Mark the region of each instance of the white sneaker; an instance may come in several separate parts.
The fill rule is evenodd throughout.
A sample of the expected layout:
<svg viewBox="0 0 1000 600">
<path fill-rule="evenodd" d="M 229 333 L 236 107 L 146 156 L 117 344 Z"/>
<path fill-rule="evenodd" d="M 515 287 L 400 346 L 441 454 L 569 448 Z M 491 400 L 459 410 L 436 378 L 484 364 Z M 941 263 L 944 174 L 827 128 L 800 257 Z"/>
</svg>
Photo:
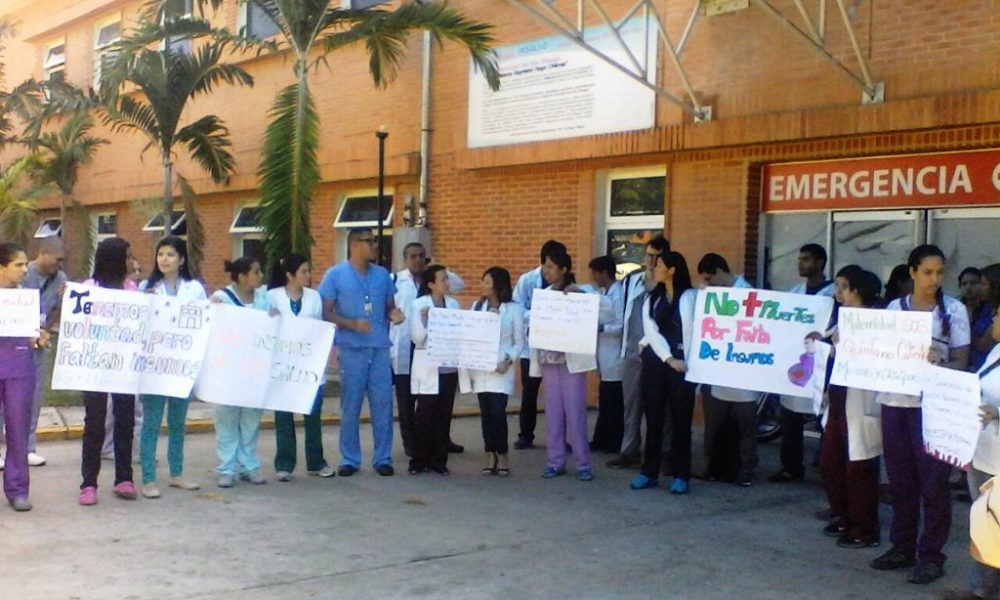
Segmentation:
<svg viewBox="0 0 1000 600">
<path fill-rule="evenodd" d="M 28 455 L 28 462 L 29 466 L 34 467 L 42 466 L 46 464 L 46 459 L 34 452 L 30 452 Z"/>
</svg>

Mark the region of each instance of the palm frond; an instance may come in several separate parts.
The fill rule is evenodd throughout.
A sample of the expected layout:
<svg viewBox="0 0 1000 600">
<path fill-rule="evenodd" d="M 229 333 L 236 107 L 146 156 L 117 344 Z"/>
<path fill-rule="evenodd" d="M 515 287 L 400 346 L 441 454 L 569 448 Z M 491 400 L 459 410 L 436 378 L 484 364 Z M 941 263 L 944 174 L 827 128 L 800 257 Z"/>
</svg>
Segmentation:
<svg viewBox="0 0 1000 600">
<path fill-rule="evenodd" d="M 258 171 L 261 203 L 260 221 L 265 231 L 265 243 L 268 264 L 272 264 L 287 253 L 296 252 L 309 256 L 313 241 L 310 230 L 310 206 L 320 179 L 317 155 L 320 128 L 314 100 L 304 77 L 297 82 L 281 90 L 270 112 L 271 121 L 266 130 L 262 161 Z"/>
<path fill-rule="evenodd" d="M 207 115 L 188 125 L 179 130 L 176 135 L 176 141 L 187 145 L 188 150 L 193 159 L 209 174 L 216 183 L 226 183 L 235 167 L 234 158 L 229 150 L 231 143 L 228 129 L 216 115 Z"/>
<path fill-rule="evenodd" d="M 482 72 L 493 89 L 499 89 L 499 74 L 495 58 L 491 49 L 495 42 L 491 25 L 470 19 L 446 4 L 409 2 L 392 11 L 379 9 L 351 10 L 331 10 L 326 14 L 323 26 L 324 31 L 333 31 L 322 37 L 324 54 L 351 45 L 364 42 L 369 54 L 369 69 L 375 85 L 384 86 L 394 79 L 405 55 L 407 34 L 417 30 L 428 30 L 439 44 L 446 39 L 465 46 L 478 70 Z"/>
</svg>

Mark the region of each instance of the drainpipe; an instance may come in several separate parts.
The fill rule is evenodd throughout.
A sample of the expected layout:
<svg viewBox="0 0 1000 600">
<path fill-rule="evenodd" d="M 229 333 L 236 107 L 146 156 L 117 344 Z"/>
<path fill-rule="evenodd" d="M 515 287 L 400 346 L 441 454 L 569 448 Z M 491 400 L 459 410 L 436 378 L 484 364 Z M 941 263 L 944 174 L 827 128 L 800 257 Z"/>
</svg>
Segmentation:
<svg viewBox="0 0 1000 600">
<path fill-rule="evenodd" d="M 411 214 L 413 225 L 417 227 L 425 227 L 427 223 L 428 181 L 429 174 L 430 120 L 431 95 L 430 91 L 431 79 L 431 65 L 432 39 L 430 31 L 425 31 L 423 35 L 422 70 L 421 122 L 419 195 L 417 205 Z"/>
</svg>

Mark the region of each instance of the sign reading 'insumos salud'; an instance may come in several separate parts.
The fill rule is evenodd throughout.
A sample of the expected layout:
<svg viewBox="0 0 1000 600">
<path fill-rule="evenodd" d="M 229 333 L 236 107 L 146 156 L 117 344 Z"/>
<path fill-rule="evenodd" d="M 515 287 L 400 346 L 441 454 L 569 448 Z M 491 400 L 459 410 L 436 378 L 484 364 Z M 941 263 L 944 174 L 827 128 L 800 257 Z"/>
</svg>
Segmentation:
<svg viewBox="0 0 1000 600">
<path fill-rule="evenodd" d="M 688 355 L 687 381 L 758 391 L 812 398 L 817 384 L 821 389 L 826 364 L 818 358 L 818 346 L 828 325 L 833 306 L 832 298 L 753 289 L 708 287 L 699 291 L 696 302 L 692 338 L 692 347 Z"/>
</svg>

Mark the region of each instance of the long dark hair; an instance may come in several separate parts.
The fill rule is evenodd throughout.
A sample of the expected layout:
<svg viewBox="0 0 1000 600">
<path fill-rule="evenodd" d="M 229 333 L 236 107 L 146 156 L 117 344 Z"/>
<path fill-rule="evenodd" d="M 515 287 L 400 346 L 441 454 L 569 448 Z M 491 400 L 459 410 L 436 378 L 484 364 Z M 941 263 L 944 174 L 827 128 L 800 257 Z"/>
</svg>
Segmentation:
<svg viewBox="0 0 1000 600">
<path fill-rule="evenodd" d="M 4 242 L 0 244 L 0 266 L 7 266 L 14 260 L 19 253 L 25 253 L 25 250 L 23 246 L 14 242 Z"/>
<path fill-rule="evenodd" d="M 240 275 L 248 275 L 251 271 L 254 264 L 259 264 L 258 259 L 250 257 L 244 256 L 231 261 L 224 261 L 224 270 L 229 273 L 232 282 L 237 283 Z"/>
<path fill-rule="evenodd" d="M 990 288 L 990 292 L 989 297 L 984 301 L 994 307 L 1000 306 L 1000 263 L 993 263 L 981 269 L 981 273 L 982 279 L 988 281 Z"/>
<path fill-rule="evenodd" d="M 865 270 L 859 269 L 848 272 L 844 277 L 847 281 L 849 289 L 853 290 L 860 298 L 863 306 L 868 308 L 881 306 L 882 301 L 879 295 L 882 289 L 882 285 L 881 281 L 876 274 Z"/>
<path fill-rule="evenodd" d="M 945 263 L 946 257 L 941 249 L 935 245 L 931 244 L 923 244 L 913 249 L 908 257 L 907 264 L 911 272 L 917 270 L 925 258 L 938 257 Z M 935 295 L 936 304 L 941 316 L 942 326 L 942 334 L 947 337 L 950 336 L 951 328 L 951 320 L 949 315 L 946 310 L 943 289 L 939 287 Z"/>
<path fill-rule="evenodd" d="M 890 302 L 899 298 L 902 294 L 902 287 L 906 282 L 912 280 L 909 271 L 909 267 L 905 264 L 899 264 L 894 267 L 891 272 L 885 287 L 885 295 L 884 299 L 886 303 Z"/>
<path fill-rule="evenodd" d="M 292 253 L 278 260 L 273 266 L 271 270 L 271 277 L 268 286 L 268 290 L 286 286 L 288 282 L 288 275 L 290 274 L 294 276 L 303 265 L 309 262 L 308 258 L 302 254 Z"/>
<path fill-rule="evenodd" d="M 168 236 L 161 239 L 157 244 L 154 251 L 153 266 L 149 279 L 147 280 L 146 289 L 151 292 L 159 282 L 163 280 L 164 276 L 159 267 L 156 256 L 161 248 L 168 246 L 174 249 L 178 254 L 182 260 L 179 270 L 179 277 L 184 280 L 189 281 L 192 279 L 188 265 L 188 256 L 186 242 L 182 239 L 176 236 Z"/>
<path fill-rule="evenodd" d="M 130 246 L 129 242 L 119 237 L 113 237 L 101 241 L 96 248 L 92 278 L 100 287 L 122 289 L 128 274 L 128 253 Z"/>
<path fill-rule="evenodd" d="M 436 264 L 431 264 L 424 271 L 420 287 L 418 291 L 418 297 L 432 294 L 431 293 L 430 284 L 436 281 L 437 272 L 448 271 L 444 265 Z"/>
<path fill-rule="evenodd" d="M 497 295 L 499 303 L 502 304 L 512 301 L 512 291 L 511 276 L 508 270 L 498 266 L 494 266 L 487 269 L 483 274 L 482 279 L 489 275 L 493 283 L 493 288 Z M 474 309 L 479 310 L 487 301 L 485 296 L 479 299 L 475 304 Z"/>
<path fill-rule="evenodd" d="M 684 257 L 681 253 L 674 251 L 668 251 L 657 260 L 661 260 L 667 268 L 674 268 L 674 273 L 672 282 L 674 290 L 673 302 L 676 304 L 683 293 L 693 287 L 688 266 Z M 649 309 L 651 317 L 653 316 L 655 303 L 661 298 L 666 296 L 666 285 L 659 282 L 651 293 L 651 300 Z"/>
</svg>

